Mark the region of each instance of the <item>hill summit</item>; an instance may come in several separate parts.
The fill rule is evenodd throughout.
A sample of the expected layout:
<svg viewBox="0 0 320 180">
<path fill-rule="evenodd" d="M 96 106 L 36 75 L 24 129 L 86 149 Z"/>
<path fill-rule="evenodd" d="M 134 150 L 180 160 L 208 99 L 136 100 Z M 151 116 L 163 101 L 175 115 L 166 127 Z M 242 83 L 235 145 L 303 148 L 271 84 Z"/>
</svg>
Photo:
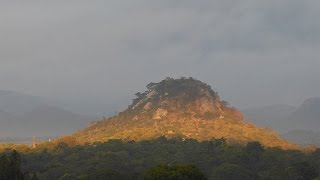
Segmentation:
<svg viewBox="0 0 320 180">
<path fill-rule="evenodd" d="M 281 147 L 284 149 L 297 149 L 297 146 L 280 139 L 275 133 L 262 129 L 257 128 L 253 125 L 245 121 L 241 112 L 234 108 L 228 106 L 228 103 L 220 100 L 217 92 L 213 91 L 210 86 L 198 80 L 191 78 L 181 78 L 179 79 L 168 78 L 158 83 L 151 83 L 147 85 L 147 91 L 136 93 L 136 97 L 126 110 L 113 117 L 93 123 L 91 126 L 72 135 L 78 143 L 87 143 L 101 141 L 106 141 L 112 139 L 133 140 L 137 141 L 157 138 L 163 136 L 170 138 L 178 137 L 184 139 L 195 139 L 200 141 L 223 138 L 230 142 L 237 143 L 245 143 L 251 141 L 258 141 L 268 147 Z"/>
<path fill-rule="evenodd" d="M 129 107 L 127 111 L 136 116 L 133 118 L 138 119 L 141 114 L 153 115 L 149 117 L 142 116 L 154 120 L 158 120 L 171 118 L 183 120 L 179 117 L 183 117 L 189 119 L 195 118 L 202 119 L 213 119 L 218 117 L 223 120 L 224 115 L 231 115 L 231 112 L 234 112 L 233 115 L 238 114 L 238 119 L 242 118 L 241 114 L 232 108 L 228 108 L 226 102 L 221 102 L 217 93 L 212 90 L 210 86 L 200 81 L 191 78 L 185 79 L 187 78 L 176 79 L 168 78 L 158 83 L 151 83 L 146 86 L 148 90 L 143 93 L 136 93 L 137 97 Z"/>
</svg>

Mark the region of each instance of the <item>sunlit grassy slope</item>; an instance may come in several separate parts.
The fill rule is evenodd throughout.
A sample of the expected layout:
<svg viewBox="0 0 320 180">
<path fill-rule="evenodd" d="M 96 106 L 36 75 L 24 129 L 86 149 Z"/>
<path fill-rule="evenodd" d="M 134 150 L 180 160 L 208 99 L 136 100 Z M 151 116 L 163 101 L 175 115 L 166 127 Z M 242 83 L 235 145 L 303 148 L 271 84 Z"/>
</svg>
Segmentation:
<svg viewBox="0 0 320 180">
<path fill-rule="evenodd" d="M 111 118 L 94 123 L 89 127 L 74 134 L 70 137 L 80 144 L 106 141 L 110 139 L 118 139 L 139 141 L 156 138 L 160 136 L 173 137 L 178 137 L 184 139 L 192 138 L 200 141 L 220 138 L 224 138 L 231 143 L 244 143 L 252 141 L 260 141 L 264 146 L 271 147 L 280 147 L 284 149 L 299 149 L 298 146 L 289 143 L 279 138 L 277 134 L 268 130 L 258 128 L 244 120 L 241 112 L 229 106 L 227 102 L 221 101 L 217 93 L 212 90 L 210 86 L 200 81 L 190 78 L 186 78 L 176 79 L 168 78 L 158 83 L 151 83 L 147 85 L 148 90 L 142 93 L 136 93 L 137 98 L 133 102 L 126 110 Z"/>
</svg>

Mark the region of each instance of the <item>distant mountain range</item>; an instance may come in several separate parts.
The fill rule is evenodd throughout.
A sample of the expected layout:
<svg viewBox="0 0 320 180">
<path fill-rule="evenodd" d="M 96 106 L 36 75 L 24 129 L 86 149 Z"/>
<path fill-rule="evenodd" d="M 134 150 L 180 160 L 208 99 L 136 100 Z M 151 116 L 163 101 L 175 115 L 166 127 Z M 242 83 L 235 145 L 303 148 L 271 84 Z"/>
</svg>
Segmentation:
<svg viewBox="0 0 320 180">
<path fill-rule="evenodd" d="M 308 130 L 319 131 L 320 129 L 320 98 L 310 98 L 303 102 L 304 103 L 289 116 L 289 120 L 291 129 L 297 129 Z"/>
<path fill-rule="evenodd" d="M 263 127 L 270 128 L 278 132 L 284 133 L 290 130 L 288 124 L 288 120 L 290 116 L 296 109 L 296 107 L 290 105 L 286 105 L 282 104 L 284 105 L 273 105 L 261 107 L 257 107 L 248 109 L 245 109 L 242 111 L 245 115 L 247 119 L 255 124 L 259 127 Z"/>
<path fill-rule="evenodd" d="M 310 98 L 304 101 L 298 108 L 288 105 L 276 105 L 264 107 L 254 108 L 243 110 L 247 119 L 261 127 L 267 127 L 275 130 L 283 134 L 282 137 L 298 144 L 303 145 L 312 143 L 320 146 L 320 98 L 316 97 L 314 98 Z"/>
<path fill-rule="evenodd" d="M 76 113 L 71 112 L 60 107 L 56 106 L 51 102 L 43 98 L 18 93 L 9 91 L 0 91 L 0 138 L 11 137 L 19 137 L 46 136 L 59 136 L 67 134 L 75 131 L 86 126 L 89 122 L 97 119 L 97 117 L 92 116 L 80 115 Z"/>
<path fill-rule="evenodd" d="M 298 144 L 302 146 L 306 146 L 311 144 L 318 145 L 316 146 L 320 147 L 320 133 L 319 131 L 317 132 L 305 130 L 294 130 L 287 133 L 281 135 L 281 137 L 291 142 Z"/>
<path fill-rule="evenodd" d="M 11 91 L 6 91 L 0 90 L 0 111 L 2 111 L 8 113 L 12 115 L 21 115 L 25 113 L 33 110 L 34 108 L 39 107 L 43 105 L 47 105 L 49 103 L 44 99 L 36 96 L 28 95 Z"/>
</svg>

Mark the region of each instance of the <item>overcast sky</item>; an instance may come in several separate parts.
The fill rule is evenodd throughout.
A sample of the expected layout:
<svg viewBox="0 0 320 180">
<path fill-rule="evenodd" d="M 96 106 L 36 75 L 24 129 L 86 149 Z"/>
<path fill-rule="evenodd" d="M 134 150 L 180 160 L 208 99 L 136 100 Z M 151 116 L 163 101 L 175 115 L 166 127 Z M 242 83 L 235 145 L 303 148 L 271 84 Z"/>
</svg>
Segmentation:
<svg viewBox="0 0 320 180">
<path fill-rule="evenodd" d="M 18 0 L 0 0 L 0 89 L 16 91 L 34 95 L 63 99 L 76 99 L 93 103 L 119 103 L 125 105 L 132 99 L 135 92 L 145 90 L 145 85 L 151 81 L 156 82 L 166 77 L 192 76 L 213 86 L 223 98 L 235 106 L 242 108 L 280 103 L 298 105 L 306 98 L 320 95 L 320 1 L 315 0 L 186 0 Z"/>
</svg>

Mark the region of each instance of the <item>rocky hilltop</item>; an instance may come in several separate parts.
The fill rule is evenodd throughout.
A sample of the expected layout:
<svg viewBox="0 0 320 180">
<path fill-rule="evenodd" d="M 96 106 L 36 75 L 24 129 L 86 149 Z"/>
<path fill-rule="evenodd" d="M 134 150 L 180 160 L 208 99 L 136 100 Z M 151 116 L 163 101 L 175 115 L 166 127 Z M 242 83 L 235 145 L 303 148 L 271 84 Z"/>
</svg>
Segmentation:
<svg viewBox="0 0 320 180">
<path fill-rule="evenodd" d="M 178 137 L 184 139 L 192 138 L 201 141 L 217 138 L 224 138 L 231 143 L 245 143 L 251 141 L 259 141 L 264 145 L 270 147 L 281 147 L 285 149 L 296 149 L 300 148 L 281 139 L 273 132 L 258 128 L 244 120 L 242 113 L 236 109 L 228 106 L 228 103 L 220 100 L 217 92 L 213 91 L 210 86 L 198 80 L 191 78 L 184 78 L 178 79 L 168 78 L 158 83 L 151 83 L 147 85 L 147 91 L 140 93 L 136 93 L 136 97 L 131 105 L 124 111 L 113 117 L 96 122 L 87 128 L 76 133 L 71 136 L 79 143 L 90 143 L 100 141 L 106 141 L 110 139 L 118 139 L 139 141 L 142 140 L 153 139 L 162 136 L 169 138 Z"/>
</svg>

